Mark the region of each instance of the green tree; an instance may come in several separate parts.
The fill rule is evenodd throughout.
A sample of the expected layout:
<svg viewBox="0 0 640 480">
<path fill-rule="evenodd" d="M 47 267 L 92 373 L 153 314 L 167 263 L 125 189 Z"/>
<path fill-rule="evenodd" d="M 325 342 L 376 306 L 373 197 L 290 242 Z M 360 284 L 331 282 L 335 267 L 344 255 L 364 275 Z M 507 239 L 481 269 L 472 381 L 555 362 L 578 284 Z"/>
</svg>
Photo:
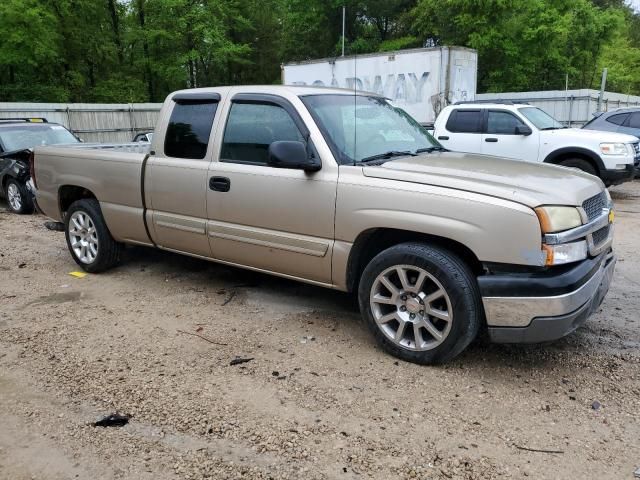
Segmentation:
<svg viewBox="0 0 640 480">
<path fill-rule="evenodd" d="M 334 54 L 333 50 L 341 34 L 341 9 L 331 1 L 325 0 L 285 0 L 283 4 L 282 23 L 283 37 L 281 43 L 280 57 L 287 61 L 298 61 L 324 57 Z"/>
<path fill-rule="evenodd" d="M 0 4 L 0 64 L 7 73 L 0 77 L 0 100 L 14 100 L 45 99 L 50 96 L 64 97 L 68 94 L 62 86 L 47 82 L 55 72 L 61 58 L 60 48 L 62 41 L 52 12 L 36 0 L 6 0 Z M 36 78 L 31 77 L 35 72 Z"/>
<path fill-rule="evenodd" d="M 482 2 L 470 0 L 421 0 L 414 11 L 414 28 L 424 36 L 434 38 L 442 44 L 467 46 L 479 50 L 479 91 L 537 90 L 563 88 L 565 75 L 569 74 L 571 87 L 589 88 L 594 82 L 598 59 L 602 49 L 613 37 L 622 19 L 621 10 L 611 8 L 601 9 L 588 0 L 530 0 L 523 2 L 512 0 L 489 0 Z"/>
<path fill-rule="evenodd" d="M 631 31 L 633 24 L 631 21 L 622 26 L 616 33 L 611 42 L 610 42 L 603 47 L 598 63 L 598 72 L 606 67 L 608 69 L 607 90 L 613 91 L 626 94 L 640 94 L 640 43 L 636 42 Z"/>
<path fill-rule="evenodd" d="M 67 101 L 112 102 L 160 101 L 173 89 L 230 84 L 278 83 L 281 63 L 341 55 L 342 41 L 342 6 L 346 7 L 345 53 L 354 54 L 436 45 L 464 45 L 479 50 L 479 91 L 496 91 L 563 88 L 565 75 L 569 74 L 571 87 L 597 87 L 600 69 L 609 67 L 609 87 L 625 92 L 640 93 L 640 17 L 622 0 L 345 0 L 1 0 L 0 11 L 0 62 L 6 75 L 0 76 L 0 101 Z"/>
</svg>

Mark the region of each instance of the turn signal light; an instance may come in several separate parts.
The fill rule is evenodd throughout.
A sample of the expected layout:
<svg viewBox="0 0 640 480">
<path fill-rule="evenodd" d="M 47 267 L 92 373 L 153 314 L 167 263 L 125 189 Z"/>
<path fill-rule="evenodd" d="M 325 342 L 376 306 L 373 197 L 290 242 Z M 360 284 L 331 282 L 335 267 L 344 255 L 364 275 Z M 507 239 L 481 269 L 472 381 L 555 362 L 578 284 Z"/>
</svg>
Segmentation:
<svg viewBox="0 0 640 480">
<path fill-rule="evenodd" d="M 582 241 L 555 245 L 549 245 L 543 244 L 542 247 L 543 257 L 545 266 L 560 265 L 580 261 L 587 258 L 588 250 L 586 240 L 580 240 Z"/>
</svg>

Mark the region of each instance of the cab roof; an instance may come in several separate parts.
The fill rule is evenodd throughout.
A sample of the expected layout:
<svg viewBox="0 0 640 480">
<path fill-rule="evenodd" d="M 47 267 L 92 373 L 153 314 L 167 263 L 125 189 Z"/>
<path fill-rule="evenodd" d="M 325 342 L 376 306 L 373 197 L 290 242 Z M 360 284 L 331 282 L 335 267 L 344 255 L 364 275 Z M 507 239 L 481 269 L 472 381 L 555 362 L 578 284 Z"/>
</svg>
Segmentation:
<svg viewBox="0 0 640 480">
<path fill-rule="evenodd" d="M 202 93 L 226 95 L 231 91 L 235 93 L 285 93 L 298 96 L 326 94 L 353 95 L 355 94 L 380 97 L 384 97 L 376 93 L 361 90 L 356 92 L 352 89 L 318 86 L 294 85 L 250 85 L 248 86 L 227 86 L 202 88 L 186 89 L 175 92 L 170 96 L 177 94 L 193 94 Z"/>
<path fill-rule="evenodd" d="M 610 110 L 606 112 L 601 112 L 602 115 L 606 115 L 622 113 L 632 113 L 640 111 L 640 106 L 629 106 L 627 107 L 621 107 Z"/>
<path fill-rule="evenodd" d="M 493 108 L 516 107 L 514 108 L 523 107 L 528 107 L 533 106 L 526 102 L 499 101 L 489 101 L 479 100 L 477 101 L 459 101 L 450 106 L 461 107 L 466 107 L 489 108 Z"/>
<path fill-rule="evenodd" d="M 43 117 L 9 117 L 7 118 L 0 118 L 0 127 L 5 125 L 9 125 L 13 126 L 18 125 L 30 125 L 34 124 L 36 125 L 49 124 L 48 120 Z M 55 123 L 51 125 L 56 125 Z"/>
</svg>

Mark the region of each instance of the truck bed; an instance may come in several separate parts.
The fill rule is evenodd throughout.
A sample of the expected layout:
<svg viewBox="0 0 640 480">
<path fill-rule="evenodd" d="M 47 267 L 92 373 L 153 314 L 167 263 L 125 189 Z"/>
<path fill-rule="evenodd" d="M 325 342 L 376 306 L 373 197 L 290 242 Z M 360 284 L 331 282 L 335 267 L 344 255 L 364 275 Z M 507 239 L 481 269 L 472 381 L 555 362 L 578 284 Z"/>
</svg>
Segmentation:
<svg viewBox="0 0 640 480">
<path fill-rule="evenodd" d="M 111 234 L 116 240 L 147 244 L 151 243 L 146 232 L 143 216 L 144 209 L 143 190 L 143 170 L 151 145 L 146 143 L 110 144 L 79 144 L 71 146 L 46 146 L 38 147 L 34 150 L 35 156 L 34 166 L 37 188 L 36 198 L 39 207 L 49 217 L 61 221 L 66 188 L 84 188 L 99 200 L 101 209 Z"/>
</svg>

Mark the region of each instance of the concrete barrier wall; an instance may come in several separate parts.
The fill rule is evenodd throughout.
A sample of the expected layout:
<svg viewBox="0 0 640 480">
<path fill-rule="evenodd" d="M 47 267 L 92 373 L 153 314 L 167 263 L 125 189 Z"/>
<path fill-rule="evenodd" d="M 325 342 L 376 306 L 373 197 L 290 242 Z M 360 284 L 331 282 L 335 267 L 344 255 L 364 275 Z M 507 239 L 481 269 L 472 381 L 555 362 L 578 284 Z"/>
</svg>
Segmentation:
<svg viewBox="0 0 640 480">
<path fill-rule="evenodd" d="M 560 90 L 548 91 L 514 92 L 476 94 L 476 100 L 489 101 L 495 101 L 500 100 L 504 101 L 525 102 L 538 107 L 542 109 L 567 126 L 580 127 L 589 121 L 597 110 L 599 91 L 590 89 L 564 91 Z M 611 92 L 604 92 L 601 110 L 606 112 L 617 108 L 632 107 L 640 107 L 640 96 L 627 95 Z"/>
<path fill-rule="evenodd" d="M 86 142 L 101 142 L 124 143 L 132 141 L 136 133 L 154 130 L 162 103 L 111 104 L 49 103 L 0 103 L 0 118 L 25 117 L 45 117 L 50 122 L 60 123 L 65 126 Z"/>
</svg>

